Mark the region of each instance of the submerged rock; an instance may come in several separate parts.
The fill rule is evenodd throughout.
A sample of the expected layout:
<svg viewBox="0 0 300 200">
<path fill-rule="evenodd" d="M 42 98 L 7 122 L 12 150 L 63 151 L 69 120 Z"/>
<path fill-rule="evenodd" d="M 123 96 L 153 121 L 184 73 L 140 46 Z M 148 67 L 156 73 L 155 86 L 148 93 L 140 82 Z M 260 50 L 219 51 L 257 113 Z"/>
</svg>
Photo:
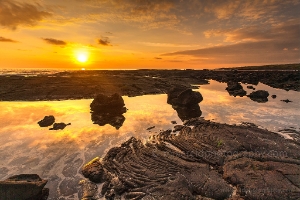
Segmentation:
<svg viewBox="0 0 300 200">
<path fill-rule="evenodd" d="M 242 97 L 246 95 L 247 93 L 243 88 L 241 84 L 237 82 L 229 82 L 227 83 L 227 87 L 226 89 L 228 92 L 230 96 L 234 96 L 234 97 L 238 96 Z"/>
<path fill-rule="evenodd" d="M 47 199 L 49 194 L 49 190 L 43 187 L 46 185 L 47 181 L 42 179 L 36 174 L 19 174 L 21 175 L 16 175 L 9 178 L 3 181 L 0 181 L 0 199 L 3 200 L 45 200 Z"/>
<path fill-rule="evenodd" d="M 248 95 L 248 96 L 250 99 L 259 103 L 264 103 L 268 101 L 268 98 L 266 98 L 270 95 L 269 94 L 267 91 L 263 90 L 260 90 L 253 92 Z"/>
<path fill-rule="evenodd" d="M 44 119 L 43 119 L 40 121 L 38 123 L 40 127 L 47 127 L 52 125 L 55 121 L 55 119 L 53 115 L 48 115 L 50 116 L 45 116 Z"/>
<path fill-rule="evenodd" d="M 102 160 L 98 158 L 94 159 L 83 168 L 82 172 L 84 176 L 99 183 L 104 182 L 101 194 L 110 199 L 122 196 L 126 199 L 201 199 L 209 198 L 214 199 L 226 199 L 231 197 L 235 199 L 298 199 L 300 195 L 300 145 L 295 141 L 286 140 L 278 134 L 252 126 L 236 126 L 211 122 L 200 118 L 188 120 L 185 124 L 194 126 L 194 129 L 184 126 L 178 134 L 174 135 L 171 130 L 162 132 L 154 136 L 145 144 L 133 137 L 118 147 L 111 148 Z M 238 188 L 235 192 L 233 187 Z"/>
<path fill-rule="evenodd" d="M 94 124 L 98 124 L 99 126 L 103 126 L 107 124 L 109 124 L 117 129 L 119 129 L 123 124 L 125 120 L 125 118 L 122 114 L 126 112 L 126 109 L 123 98 L 118 94 L 114 94 L 111 96 L 106 96 L 102 94 L 100 94 L 96 96 L 96 97 L 92 102 L 90 106 L 91 110 L 91 118 Z"/>
<path fill-rule="evenodd" d="M 66 124 L 64 123 L 54 123 L 52 128 L 48 129 L 51 130 L 62 130 L 67 126 L 71 125 L 71 123 Z"/>
</svg>

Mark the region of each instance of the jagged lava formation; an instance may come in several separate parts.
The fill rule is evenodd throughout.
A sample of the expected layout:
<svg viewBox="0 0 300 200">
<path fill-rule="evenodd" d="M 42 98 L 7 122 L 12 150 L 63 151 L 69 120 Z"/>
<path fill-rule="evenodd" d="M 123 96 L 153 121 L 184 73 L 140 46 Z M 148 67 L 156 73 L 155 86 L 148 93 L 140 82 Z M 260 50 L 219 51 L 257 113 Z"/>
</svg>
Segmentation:
<svg viewBox="0 0 300 200">
<path fill-rule="evenodd" d="M 119 199 L 123 197 L 127 199 L 164 199 L 168 200 L 177 199 L 294 199 L 300 199 L 300 142 L 291 140 L 287 140 L 278 134 L 261 129 L 250 123 L 245 123 L 239 126 L 218 123 L 207 121 L 201 118 L 194 118 L 185 122 L 181 131 L 176 134 L 170 130 L 162 132 L 151 137 L 145 144 L 133 137 L 120 146 L 110 149 L 103 159 L 96 158 L 82 167 L 82 174 L 91 181 L 97 183 L 103 183 L 102 192 L 106 199 Z"/>
</svg>

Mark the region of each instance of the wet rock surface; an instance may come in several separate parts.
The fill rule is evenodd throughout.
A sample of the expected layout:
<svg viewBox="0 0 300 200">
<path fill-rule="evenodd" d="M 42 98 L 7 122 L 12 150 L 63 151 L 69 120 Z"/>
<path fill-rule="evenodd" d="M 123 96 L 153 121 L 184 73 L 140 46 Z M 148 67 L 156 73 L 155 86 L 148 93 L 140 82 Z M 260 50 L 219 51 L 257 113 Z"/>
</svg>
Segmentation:
<svg viewBox="0 0 300 200">
<path fill-rule="evenodd" d="M 55 119 L 53 115 L 48 115 L 50 116 L 46 116 L 40 121 L 38 123 L 40 127 L 47 127 L 52 125 L 55 121 Z"/>
<path fill-rule="evenodd" d="M 16 175 L 9 178 L 3 181 L 0 181 L 0 194 L 1 200 L 45 200 L 47 199 L 49 194 L 49 190 L 43 187 L 47 184 L 47 180 L 45 180 L 41 179 L 38 175 L 34 174 L 19 174 L 21 175 Z"/>
<path fill-rule="evenodd" d="M 263 90 L 257 90 L 259 91 L 255 91 L 249 94 L 248 96 L 250 99 L 259 103 L 264 103 L 268 101 L 268 99 L 269 93 L 267 91 Z"/>
<path fill-rule="evenodd" d="M 154 136 L 145 144 L 136 138 L 132 138 L 125 142 L 121 146 L 110 149 L 103 159 L 96 158 L 83 168 L 82 173 L 91 180 L 95 180 L 99 183 L 104 183 L 101 192 L 107 199 L 117 199 L 122 196 L 126 199 L 201 199 L 209 198 L 218 199 L 300 199 L 300 143 L 296 141 L 286 140 L 279 135 L 245 123 L 239 126 L 215 123 L 199 118 L 195 118 L 184 122 L 185 125 L 177 135 L 173 134 L 171 130 L 162 132 Z"/>
<path fill-rule="evenodd" d="M 81 200 L 94 200 L 98 199 L 97 196 L 98 196 L 97 191 L 98 193 L 98 186 L 94 183 L 90 181 L 85 180 L 81 180 L 79 184 L 82 185 L 83 191 L 83 196 Z"/>
<path fill-rule="evenodd" d="M 98 94 L 95 99 L 94 99 L 90 105 L 91 111 L 91 118 L 94 124 L 98 124 L 99 126 L 103 126 L 107 124 L 109 124 L 117 129 L 119 129 L 123 124 L 125 120 L 125 118 L 122 114 L 126 112 L 126 109 L 123 98 L 118 94 L 116 93 L 110 96 L 107 96 L 103 94 Z"/>
</svg>

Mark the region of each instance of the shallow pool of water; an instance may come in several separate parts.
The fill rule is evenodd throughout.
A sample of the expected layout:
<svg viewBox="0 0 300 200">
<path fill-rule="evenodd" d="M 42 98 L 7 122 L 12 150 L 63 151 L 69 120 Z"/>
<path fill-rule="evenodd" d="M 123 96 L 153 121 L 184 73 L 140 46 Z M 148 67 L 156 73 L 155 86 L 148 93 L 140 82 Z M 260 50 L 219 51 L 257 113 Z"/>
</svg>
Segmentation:
<svg viewBox="0 0 300 200">
<path fill-rule="evenodd" d="M 175 121 L 179 124 L 183 124 L 174 109 L 166 103 L 168 95 L 148 95 L 137 97 L 124 97 L 125 104 L 128 110 L 124 115 L 126 119 L 122 127 L 118 130 L 110 125 L 100 126 L 92 123 L 89 107 L 92 100 L 81 100 L 34 102 L 0 102 L 1 109 L 0 118 L 0 179 L 2 180 L 12 175 L 24 173 L 35 173 L 48 180 L 47 186 L 50 190 L 50 199 L 77 199 L 80 188 L 78 182 L 83 178 L 80 174 L 80 169 L 82 165 L 97 156 L 102 157 L 108 149 L 121 143 L 133 136 L 145 141 L 150 136 L 162 130 L 170 129 L 174 126 L 170 121 Z M 231 97 L 226 90 L 226 84 L 210 81 L 210 85 L 202 85 L 195 91 L 200 91 L 204 99 L 200 104 L 203 118 L 223 123 L 236 124 L 243 122 L 252 122 L 262 127 L 275 132 L 281 129 L 293 127 L 299 131 L 300 111 L 299 92 L 278 90 L 262 84 L 255 86 L 256 90 L 261 89 L 267 90 L 271 95 L 277 94 L 276 100 L 269 97 L 269 101 L 265 103 L 257 103 L 246 97 Z M 63 130 L 53 131 L 39 127 L 37 123 L 46 115 L 54 115 L 57 122 L 72 123 Z M 288 99 L 293 102 L 286 103 L 279 100 Z M 253 91 L 243 86 L 248 94 Z M 154 129 L 146 130 L 154 125 Z"/>
</svg>

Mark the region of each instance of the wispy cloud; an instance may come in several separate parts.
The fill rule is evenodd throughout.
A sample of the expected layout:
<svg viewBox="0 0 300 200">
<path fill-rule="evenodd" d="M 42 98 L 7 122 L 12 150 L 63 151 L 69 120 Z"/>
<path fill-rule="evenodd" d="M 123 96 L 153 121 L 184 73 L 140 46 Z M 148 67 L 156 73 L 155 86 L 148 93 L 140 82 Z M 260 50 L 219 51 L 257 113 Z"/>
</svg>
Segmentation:
<svg viewBox="0 0 300 200">
<path fill-rule="evenodd" d="M 108 37 L 100 37 L 102 38 L 98 39 L 98 44 L 105 46 L 112 46 L 110 41 Z"/>
<path fill-rule="evenodd" d="M 244 26 L 240 28 L 224 29 L 214 29 L 205 31 L 204 34 L 206 38 L 219 37 L 224 37 L 224 42 L 238 42 L 253 41 L 272 40 L 276 41 L 285 40 L 294 40 L 295 44 L 299 43 L 298 39 L 300 34 L 300 28 L 299 30 L 300 23 L 296 20 L 291 20 L 281 24 L 260 26 L 258 25 Z"/>
<path fill-rule="evenodd" d="M 220 30 L 212 31 L 208 34 L 206 31 L 206 37 L 220 36 L 224 36 L 226 42 L 231 42 L 231 44 L 225 43 L 222 45 L 205 48 L 167 53 L 166 53 L 161 56 L 176 56 L 181 55 L 188 56 L 192 56 L 196 59 L 201 59 L 201 63 L 205 57 L 209 63 L 269 63 L 300 62 L 299 56 L 297 51 L 288 51 L 291 50 L 300 48 L 300 43 L 299 38 L 300 32 L 299 28 L 300 24 L 293 20 L 289 23 L 284 23 L 271 27 L 267 32 L 258 27 L 254 27 L 247 29 L 247 27 L 239 29 L 229 30 Z"/>
<path fill-rule="evenodd" d="M 173 47 L 188 48 L 193 47 L 197 47 L 200 45 L 195 45 L 183 44 L 179 44 L 165 43 L 161 43 L 145 42 L 140 42 L 140 44 L 142 44 L 146 46 L 159 47 Z"/>
<path fill-rule="evenodd" d="M 41 21 L 45 18 L 51 16 L 51 13 L 45 11 L 39 10 L 42 9 L 39 5 L 30 4 L 26 3 L 21 3 L 16 1 L 10 0 L 0 0 L 0 25 L 7 28 L 14 30 L 19 26 L 32 26 L 36 25 L 39 21 Z"/>
<path fill-rule="evenodd" d="M 42 38 L 43 40 L 49 44 L 56 45 L 64 46 L 67 45 L 67 42 L 63 41 L 64 40 L 59 40 L 51 38 Z"/>
<path fill-rule="evenodd" d="M 299 1 L 291 0 L 287 0 L 283 1 L 279 0 L 265 0 L 257 1 L 247 0 L 243 1 L 223 0 L 208 0 L 204 1 L 195 1 L 197 7 L 205 12 L 214 14 L 216 18 L 221 19 L 229 19 L 233 17 L 237 17 L 248 20 L 256 20 L 270 18 L 275 17 L 276 15 L 280 16 L 281 12 L 289 6 L 297 6 L 299 3 Z"/>
<path fill-rule="evenodd" d="M 0 35 L 0 42 L 7 42 L 16 43 L 17 41 L 7 38 L 1 37 Z"/>
</svg>

